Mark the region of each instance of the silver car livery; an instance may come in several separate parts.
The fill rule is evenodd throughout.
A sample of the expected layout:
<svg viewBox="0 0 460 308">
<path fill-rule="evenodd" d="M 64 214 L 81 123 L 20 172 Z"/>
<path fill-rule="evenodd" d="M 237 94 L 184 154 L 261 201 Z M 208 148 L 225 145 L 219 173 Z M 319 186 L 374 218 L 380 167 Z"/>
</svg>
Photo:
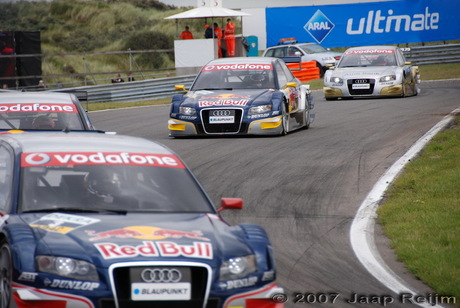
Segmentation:
<svg viewBox="0 0 460 308">
<path fill-rule="evenodd" d="M 355 47 L 347 49 L 336 66 L 327 71 L 324 76 L 324 83 L 323 92 L 326 100 L 334 100 L 340 98 L 366 97 L 381 96 L 387 97 L 389 96 L 402 97 L 416 95 L 419 93 L 420 76 L 418 66 L 414 66 L 411 62 L 407 62 L 400 48 L 393 46 L 368 46 L 366 47 Z"/>
</svg>

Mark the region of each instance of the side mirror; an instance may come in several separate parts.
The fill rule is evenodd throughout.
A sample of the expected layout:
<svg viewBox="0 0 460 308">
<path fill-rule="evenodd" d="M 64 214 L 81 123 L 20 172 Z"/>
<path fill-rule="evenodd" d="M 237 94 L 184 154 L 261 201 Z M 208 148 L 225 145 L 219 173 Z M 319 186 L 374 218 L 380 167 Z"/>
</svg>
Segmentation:
<svg viewBox="0 0 460 308">
<path fill-rule="evenodd" d="M 175 90 L 181 90 L 187 92 L 189 92 L 185 89 L 185 85 L 176 85 L 174 86 Z"/>
<path fill-rule="evenodd" d="M 299 56 L 298 57 L 302 56 L 302 53 L 299 51 L 295 51 L 295 56 Z"/>
<path fill-rule="evenodd" d="M 243 199 L 239 198 L 221 198 L 221 203 L 220 208 L 216 211 L 220 212 L 224 210 L 241 210 L 243 207 Z"/>
</svg>

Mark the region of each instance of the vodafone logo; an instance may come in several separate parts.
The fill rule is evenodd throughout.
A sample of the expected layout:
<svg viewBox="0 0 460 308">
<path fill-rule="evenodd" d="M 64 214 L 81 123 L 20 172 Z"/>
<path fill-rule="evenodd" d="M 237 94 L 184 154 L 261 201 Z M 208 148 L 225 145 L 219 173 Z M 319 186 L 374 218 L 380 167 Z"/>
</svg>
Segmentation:
<svg viewBox="0 0 460 308">
<path fill-rule="evenodd" d="M 179 168 L 185 169 L 185 167 L 178 157 L 174 155 L 164 154 L 138 153 L 133 153 L 121 152 L 117 153 L 95 152 L 80 152 L 76 153 L 61 152 L 57 153 L 23 153 L 21 156 L 21 167 L 48 166 L 84 165 L 125 165 L 148 166 Z"/>
<path fill-rule="evenodd" d="M 365 49 L 361 50 L 353 50 L 347 51 L 343 54 L 345 55 L 352 54 L 394 54 L 395 52 L 394 50 L 388 49 Z"/>
<path fill-rule="evenodd" d="M 251 64 L 247 63 L 249 64 L 232 64 L 212 65 L 208 65 L 203 68 L 202 71 L 209 71 L 230 70 L 271 70 L 273 69 L 271 64 Z"/>
<path fill-rule="evenodd" d="M 25 157 L 25 161 L 30 165 L 35 166 L 47 164 L 51 159 L 49 155 L 42 153 L 34 153 Z"/>
<path fill-rule="evenodd" d="M 48 112 L 69 113 L 77 113 L 75 106 L 71 104 L 42 104 L 37 103 L 33 104 L 0 104 L 0 113 L 23 112 Z"/>
</svg>

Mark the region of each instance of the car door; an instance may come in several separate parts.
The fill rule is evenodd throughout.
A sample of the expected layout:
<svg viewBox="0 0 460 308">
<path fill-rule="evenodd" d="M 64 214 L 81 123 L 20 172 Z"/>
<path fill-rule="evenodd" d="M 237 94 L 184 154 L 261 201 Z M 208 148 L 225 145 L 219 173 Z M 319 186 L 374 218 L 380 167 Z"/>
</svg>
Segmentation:
<svg viewBox="0 0 460 308">
<path fill-rule="evenodd" d="M 298 109 L 299 103 L 300 92 L 298 89 L 299 85 L 299 81 L 293 76 L 291 72 L 283 62 L 283 65 L 280 61 L 276 61 L 275 67 L 277 79 L 278 79 L 278 84 L 280 89 L 286 92 L 285 96 L 287 100 L 289 108 L 288 112 L 290 113 L 294 112 Z M 288 84 L 293 82 L 297 85 L 294 87 L 288 87 Z"/>
</svg>

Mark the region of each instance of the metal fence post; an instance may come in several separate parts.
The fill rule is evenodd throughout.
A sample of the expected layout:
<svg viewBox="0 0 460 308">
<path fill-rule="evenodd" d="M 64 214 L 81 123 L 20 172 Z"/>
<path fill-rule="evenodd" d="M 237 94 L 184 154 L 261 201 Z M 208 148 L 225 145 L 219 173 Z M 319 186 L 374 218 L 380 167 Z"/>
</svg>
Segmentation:
<svg viewBox="0 0 460 308">
<path fill-rule="evenodd" d="M 86 54 L 85 52 L 83 56 L 84 66 L 84 85 L 87 86 L 87 67 L 86 58 Z"/>
</svg>

